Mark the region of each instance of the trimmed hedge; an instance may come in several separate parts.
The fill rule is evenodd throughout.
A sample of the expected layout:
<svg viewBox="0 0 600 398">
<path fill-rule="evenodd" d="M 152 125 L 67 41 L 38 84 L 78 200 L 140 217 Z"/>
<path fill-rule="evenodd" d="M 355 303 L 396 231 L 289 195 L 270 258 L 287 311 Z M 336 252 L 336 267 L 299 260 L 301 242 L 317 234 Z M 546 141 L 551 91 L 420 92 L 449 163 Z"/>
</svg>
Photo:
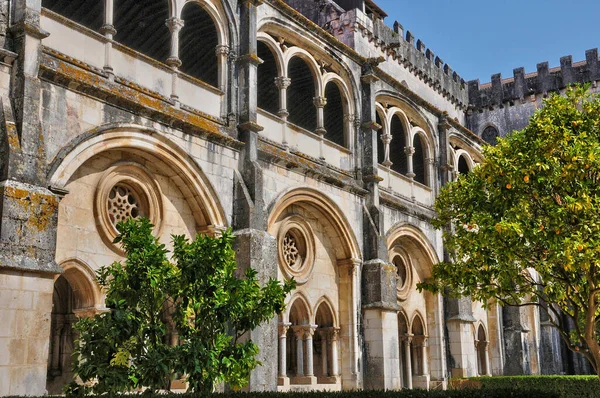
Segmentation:
<svg viewBox="0 0 600 398">
<path fill-rule="evenodd" d="M 391 391 L 363 391 L 341 392 L 302 392 L 280 393 L 223 393 L 206 395 L 196 394 L 152 394 L 146 393 L 138 394 L 116 395 L 108 394 L 100 396 L 103 398 L 212 398 L 463 398 L 467 397 L 472 398 L 539 398 L 544 397 L 559 398 L 559 395 L 549 394 L 547 392 L 521 391 L 511 388 L 485 389 L 474 389 L 437 391 L 413 390 Z M 21 398 L 36 398 L 34 397 L 18 397 Z"/>
<path fill-rule="evenodd" d="M 495 391 L 503 389 L 509 389 L 521 391 L 529 395 L 541 393 L 547 394 L 543 396 L 550 396 L 563 398 L 582 397 L 596 397 L 600 398 L 600 379 L 596 376 L 496 376 L 492 377 L 480 377 L 464 379 L 452 379 L 450 385 L 452 389 L 466 391 L 470 393 L 476 391 Z"/>
</svg>

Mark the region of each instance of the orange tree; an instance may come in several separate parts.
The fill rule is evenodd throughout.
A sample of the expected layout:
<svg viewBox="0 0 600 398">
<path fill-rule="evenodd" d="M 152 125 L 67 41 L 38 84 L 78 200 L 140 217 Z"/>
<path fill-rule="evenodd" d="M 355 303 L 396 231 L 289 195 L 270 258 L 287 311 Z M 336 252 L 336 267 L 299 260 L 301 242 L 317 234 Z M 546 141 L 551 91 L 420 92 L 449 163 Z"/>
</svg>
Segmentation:
<svg viewBox="0 0 600 398">
<path fill-rule="evenodd" d="M 215 238 L 199 234 L 192 242 L 184 236 L 173 236 L 173 251 L 170 260 L 167 248 L 152 235 L 152 226 L 146 218 L 137 220 L 131 219 L 116 225 L 120 234 L 114 242 L 120 242 L 126 254 L 126 259 L 101 268 L 98 272 L 98 282 L 106 292 L 106 304 L 109 311 L 79 321 L 76 326 L 79 337 L 75 345 L 74 371 L 83 383 L 72 383 L 67 390 L 68 395 L 119 393 L 145 387 L 150 391 L 169 389 L 171 380 L 185 374 L 189 392 L 211 392 L 218 383 L 225 382 L 235 388 L 246 384 L 253 369 L 261 364 L 256 358 L 259 348 L 252 340 L 241 337 L 284 310 L 284 298 L 295 286 L 293 279 L 282 284 L 273 278 L 260 285 L 255 269 L 248 268 L 241 279 L 236 274 L 237 266 L 232 243 L 234 238 L 230 230 Z"/>
<path fill-rule="evenodd" d="M 534 114 L 526 128 L 498 141 L 497 146 L 484 148 L 484 159 L 481 165 L 443 188 L 436 202 L 437 217 L 434 221 L 435 227 L 444 228 L 444 241 L 452 261 L 436 264 L 432 280 L 419 286 L 439 293 L 446 287 L 456 295 L 470 295 L 473 299 L 486 303 L 494 300 L 509 305 L 535 305 L 546 312 L 571 350 L 582 353 L 600 374 L 600 346 L 598 337 L 600 278 L 600 98 L 585 87 L 576 86 L 568 89 L 566 95 L 553 95 L 546 99 L 543 107 Z M 573 320 L 572 327 L 568 327 L 561 314 Z"/>
</svg>

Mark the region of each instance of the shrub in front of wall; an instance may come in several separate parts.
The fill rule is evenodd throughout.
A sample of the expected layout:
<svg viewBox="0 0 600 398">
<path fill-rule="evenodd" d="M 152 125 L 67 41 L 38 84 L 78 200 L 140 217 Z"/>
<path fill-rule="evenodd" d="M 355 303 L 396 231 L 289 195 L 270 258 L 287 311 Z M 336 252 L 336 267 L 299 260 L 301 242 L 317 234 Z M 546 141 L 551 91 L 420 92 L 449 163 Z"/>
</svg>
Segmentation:
<svg viewBox="0 0 600 398">
<path fill-rule="evenodd" d="M 496 376 L 492 377 L 480 377 L 464 379 L 452 379 L 450 383 L 451 389 L 474 392 L 479 389 L 483 391 L 495 391 L 503 389 L 511 389 L 526 393 L 538 393 L 553 394 L 558 397 L 563 398 L 579 397 L 586 398 L 600 397 L 600 379 L 596 376 Z"/>
</svg>

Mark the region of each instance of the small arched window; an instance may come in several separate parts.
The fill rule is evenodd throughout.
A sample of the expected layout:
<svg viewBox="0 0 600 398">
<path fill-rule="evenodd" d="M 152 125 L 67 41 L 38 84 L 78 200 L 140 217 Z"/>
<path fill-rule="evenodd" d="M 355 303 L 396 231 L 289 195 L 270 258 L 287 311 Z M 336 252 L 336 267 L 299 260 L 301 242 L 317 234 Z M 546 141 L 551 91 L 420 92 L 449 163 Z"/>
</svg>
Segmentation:
<svg viewBox="0 0 600 398">
<path fill-rule="evenodd" d="M 470 170 L 469 165 L 465 156 L 463 155 L 462 154 L 459 158 L 458 163 L 458 172 L 461 174 L 466 174 L 470 172 Z"/>
<path fill-rule="evenodd" d="M 413 320 L 412 331 L 413 336 L 413 341 L 411 345 L 412 350 L 411 355 L 413 363 L 412 370 L 414 375 L 425 375 L 425 366 L 424 361 L 428 360 L 424 356 L 425 335 L 424 330 L 425 330 L 420 316 L 418 316 Z"/>
<path fill-rule="evenodd" d="M 114 7 L 114 24 L 117 31 L 114 40 L 132 49 L 156 60 L 161 62 L 165 62 L 170 54 L 171 35 L 165 21 L 169 18 L 169 6 L 167 0 L 115 0 Z"/>
<path fill-rule="evenodd" d="M 326 130 L 325 138 L 341 146 L 346 146 L 344 134 L 344 99 L 337 84 L 333 82 L 329 82 L 326 87 L 325 92 L 325 96 L 327 103 L 324 108 L 324 126 Z"/>
<path fill-rule="evenodd" d="M 179 57 L 182 63 L 180 69 L 184 73 L 203 81 L 215 87 L 219 85 L 218 78 L 218 62 L 216 52 L 217 47 L 219 43 L 217 31 L 214 21 L 206 11 L 197 3 L 189 2 L 183 9 L 181 17 L 185 23 L 180 33 L 180 40 Z"/>
<path fill-rule="evenodd" d="M 405 151 L 407 142 L 405 129 L 398 115 L 394 115 L 392 118 L 390 128 L 390 133 L 392 136 L 392 140 L 390 144 L 390 160 L 392 163 L 391 169 L 399 173 L 406 174 L 407 172 L 407 156 Z"/>
<path fill-rule="evenodd" d="M 288 68 L 288 77 L 292 80 L 287 92 L 287 104 L 289 115 L 288 120 L 292 123 L 309 131 L 314 132 L 317 126 L 317 111 L 314 105 L 313 99 L 316 93 L 314 76 L 306 62 L 300 57 L 293 57 L 289 63 Z"/>
<path fill-rule="evenodd" d="M 79 24 L 95 31 L 99 31 L 104 23 L 104 1 L 92 0 L 72 0 L 68 1 L 60 0 L 42 0 L 42 7 L 61 15 Z"/>
<path fill-rule="evenodd" d="M 279 90 L 275 83 L 275 80 L 278 76 L 277 66 L 275 57 L 269 46 L 260 41 L 258 42 L 257 53 L 258 57 L 264 62 L 258 66 L 258 99 L 258 107 L 273 114 L 277 114 L 280 110 L 279 97 Z"/>
<path fill-rule="evenodd" d="M 499 134 L 498 129 L 493 126 L 489 126 L 484 129 L 484 130 L 482 134 L 482 139 L 486 142 L 491 145 L 496 145 Z"/>
<path fill-rule="evenodd" d="M 333 337 L 336 332 L 334 328 L 334 319 L 330 307 L 325 303 L 321 303 L 317 310 L 315 319 L 317 326 L 313 345 L 314 373 L 317 377 L 325 377 L 336 376 L 338 366 L 332 362 L 339 356 L 332 351 L 337 349 L 337 345 L 332 344 Z"/>
</svg>

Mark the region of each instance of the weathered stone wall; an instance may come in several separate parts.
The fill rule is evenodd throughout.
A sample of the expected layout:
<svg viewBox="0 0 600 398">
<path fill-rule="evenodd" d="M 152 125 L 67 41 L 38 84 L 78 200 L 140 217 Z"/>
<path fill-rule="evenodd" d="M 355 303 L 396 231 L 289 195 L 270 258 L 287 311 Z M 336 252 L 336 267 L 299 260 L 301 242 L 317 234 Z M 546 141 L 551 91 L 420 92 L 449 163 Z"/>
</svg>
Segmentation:
<svg viewBox="0 0 600 398">
<path fill-rule="evenodd" d="M 52 274 L 43 274 L 32 272 L 23 272 L 0 269 L 0 318 L 2 322 L 0 329 L 0 395 L 44 395 L 46 382 L 47 360 L 50 329 L 50 316 L 54 278 Z"/>
</svg>

